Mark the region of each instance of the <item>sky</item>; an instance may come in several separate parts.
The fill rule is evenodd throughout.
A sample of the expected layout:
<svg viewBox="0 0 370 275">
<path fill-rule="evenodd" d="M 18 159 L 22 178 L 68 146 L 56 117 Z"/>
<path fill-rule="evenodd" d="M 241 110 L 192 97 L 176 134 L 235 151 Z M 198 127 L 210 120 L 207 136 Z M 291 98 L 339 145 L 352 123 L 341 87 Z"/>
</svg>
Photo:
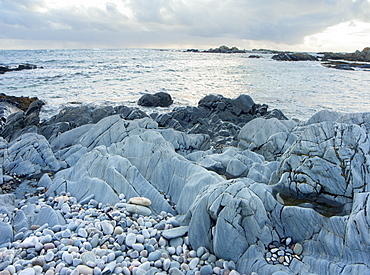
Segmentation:
<svg viewBox="0 0 370 275">
<path fill-rule="evenodd" d="M 241 49 L 266 48 L 271 49 L 314 52 L 321 51 L 352 52 L 370 46 L 370 0 L 166 0 L 0 0 L 0 49 L 118 48 L 156 48 L 179 49 L 194 48 L 203 49 L 214 48 L 222 45 L 235 46 Z"/>
</svg>

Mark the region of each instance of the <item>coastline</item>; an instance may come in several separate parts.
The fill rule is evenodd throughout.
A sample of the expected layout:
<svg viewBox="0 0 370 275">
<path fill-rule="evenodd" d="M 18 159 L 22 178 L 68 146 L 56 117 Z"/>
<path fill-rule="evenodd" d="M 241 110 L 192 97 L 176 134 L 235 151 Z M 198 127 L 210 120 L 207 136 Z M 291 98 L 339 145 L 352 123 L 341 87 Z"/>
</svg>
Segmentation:
<svg viewBox="0 0 370 275">
<path fill-rule="evenodd" d="M 125 274 L 151 274 L 166 272 L 173 274 L 270 274 L 281 271 L 287 274 L 327 273 L 336 274 L 352 272 L 365 273 L 370 271 L 368 227 L 369 219 L 365 212 L 370 208 L 369 190 L 370 172 L 370 113 L 347 114 L 325 111 L 318 112 L 304 123 L 290 120 L 279 110 L 269 110 L 267 105 L 254 103 L 253 99 L 246 95 L 233 99 L 210 95 L 201 99 L 197 107 L 176 108 L 170 112 L 147 115 L 142 109 L 124 106 L 93 108 L 86 106 L 64 108 L 59 114 L 40 124 L 39 116 L 42 103 L 36 100 L 26 111 L 19 111 L 8 116 L 2 127 L 0 153 L 2 161 L 0 206 L 3 212 L 0 223 L 3 234 L 0 238 L 1 272 L 25 274 L 49 273 L 111 274 L 120 271 Z M 140 205 L 129 203 L 129 198 L 144 197 L 150 200 L 151 205 Z M 169 229 L 177 229 L 176 235 L 167 235 Z M 40 270 L 42 262 L 49 268 Z"/>
</svg>

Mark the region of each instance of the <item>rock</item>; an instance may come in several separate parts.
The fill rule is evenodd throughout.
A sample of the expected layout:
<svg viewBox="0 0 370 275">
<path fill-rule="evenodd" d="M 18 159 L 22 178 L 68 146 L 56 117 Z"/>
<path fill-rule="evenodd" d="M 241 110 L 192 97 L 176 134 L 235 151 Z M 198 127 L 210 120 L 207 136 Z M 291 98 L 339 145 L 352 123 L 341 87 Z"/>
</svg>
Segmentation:
<svg viewBox="0 0 370 275">
<path fill-rule="evenodd" d="M 212 266 L 208 265 L 204 265 L 206 266 L 202 266 L 200 269 L 200 274 L 203 275 L 209 275 L 213 274 L 213 271 Z"/>
<path fill-rule="evenodd" d="M 102 230 L 105 235 L 111 235 L 113 234 L 114 228 L 112 224 L 107 221 L 102 221 L 101 224 Z"/>
<path fill-rule="evenodd" d="M 160 259 L 162 255 L 162 252 L 160 250 L 156 250 L 154 251 L 150 253 L 149 252 L 148 259 L 149 261 L 154 262 Z"/>
<path fill-rule="evenodd" d="M 147 207 L 139 205 L 130 204 L 126 204 L 126 209 L 129 213 L 141 215 L 146 216 L 148 216 L 152 214 L 151 210 Z"/>
<path fill-rule="evenodd" d="M 65 219 L 63 217 L 59 211 L 55 211 L 51 206 L 46 205 L 41 208 L 40 212 L 36 215 L 32 221 L 33 224 L 38 225 L 42 225 L 47 224 L 50 226 L 61 225 L 65 225 L 66 223 Z"/>
<path fill-rule="evenodd" d="M 272 56 L 272 59 L 279 61 L 318 61 L 318 58 L 312 55 L 305 53 L 282 53 Z"/>
<path fill-rule="evenodd" d="M 139 205 L 146 206 L 150 206 L 152 204 L 150 200 L 146 198 L 142 197 L 133 197 L 129 199 L 129 203 Z"/>
<path fill-rule="evenodd" d="M 144 95 L 139 99 L 137 104 L 141 106 L 150 107 L 170 107 L 168 106 L 172 105 L 173 101 L 170 95 L 170 94 L 163 92 L 158 92 L 153 95 L 149 94 L 146 94 Z"/>
<path fill-rule="evenodd" d="M 0 238 L 0 248 L 3 247 L 8 247 L 12 241 L 13 239 L 13 231 L 11 226 L 7 223 L 0 221 L 0 233 L 1 231 Z"/>
<path fill-rule="evenodd" d="M 33 133 L 31 133 L 22 135 L 8 144 L 7 153 L 3 165 L 5 173 L 16 174 L 31 177 L 38 177 L 44 173 L 49 172 L 56 172 L 61 168 L 59 163 L 51 149 L 49 144 L 44 137 Z"/>
<path fill-rule="evenodd" d="M 179 227 L 178 227 L 162 231 L 162 236 L 167 239 L 172 239 L 184 236 L 187 232 L 188 232 L 189 228 L 188 226 L 181 226 Z"/>
<path fill-rule="evenodd" d="M 78 269 L 79 274 L 94 274 L 94 269 L 89 267 L 85 265 L 78 265 L 76 268 L 77 271 Z"/>
<path fill-rule="evenodd" d="M 309 125 L 300 135 L 298 139 L 282 157 L 278 173 L 282 175 L 280 181 L 276 187 L 276 191 L 298 199 L 303 199 L 310 198 L 311 203 L 313 201 L 318 211 L 338 211 L 342 213 L 348 213 L 350 209 L 351 198 L 353 193 L 363 192 L 370 181 L 370 174 L 367 168 L 363 169 L 359 167 L 370 167 L 370 161 L 368 157 L 368 149 L 370 145 L 366 132 L 358 126 L 353 124 L 351 125 L 328 122 Z M 331 206 L 330 209 L 326 209 L 325 204 Z"/>
<path fill-rule="evenodd" d="M 268 119 L 260 118 L 256 118 L 245 125 L 241 130 L 238 136 L 239 143 L 239 147 L 243 149 L 258 150 L 261 146 L 265 144 L 272 135 L 283 132 L 289 132 L 296 124 L 292 121 L 278 120 L 275 118 Z"/>
<path fill-rule="evenodd" d="M 232 47 L 230 48 L 224 45 L 223 45 L 219 47 L 214 49 L 210 48 L 209 50 L 202 51 L 204 52 L 211 53 L 245 53 L 245 50 L 240 50 L 236 47 Z"/>
</svg>

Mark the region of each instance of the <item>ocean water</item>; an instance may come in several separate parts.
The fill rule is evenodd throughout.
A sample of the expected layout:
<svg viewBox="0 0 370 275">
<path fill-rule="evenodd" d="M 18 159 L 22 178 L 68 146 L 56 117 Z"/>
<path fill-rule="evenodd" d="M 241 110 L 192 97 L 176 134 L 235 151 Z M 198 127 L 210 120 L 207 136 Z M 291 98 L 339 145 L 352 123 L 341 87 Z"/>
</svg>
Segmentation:
<svg viewBox="0 0 370 275">
<path fill-rule="evenodd" d="M 136 106 L 136 102 L 144 93 L 167 92 L 173 97 L 175 104 L 170 108 L 162 109 L 166 111 L 177 106 L 197 106 L 199 100 L 209 94 L 220 94 L 226 97 L 235 98 L 241 94 L 249 94 L 255 102 L 268 104 L 270 109 L 277 108 L 283 111 L 286 116 L 303 120 L 307 119 L 319 110 L 326 109 L 343 112 L 370 112 L 370 71 L 348 71 L 325 68 L 318 62 L 279 62 L 271 59 L 271 55 L 265 54 L 259 59 L 248 58 L 249 54 L 218 54 L 185 52 L 172 50 L 120 49 L 97 49 L 88 50 L 0 50 L 0 64 L 13 66 L 24 63 L 32 63 L 44 69 L 10 72 L 0 75 L 0 92 L 16 96 L 36 96 L 47 103 L 43 110 L 42 117 L 46 118 L 56 113 L 62 107 L 66 105 L 88 104 Z"/>
</svg>

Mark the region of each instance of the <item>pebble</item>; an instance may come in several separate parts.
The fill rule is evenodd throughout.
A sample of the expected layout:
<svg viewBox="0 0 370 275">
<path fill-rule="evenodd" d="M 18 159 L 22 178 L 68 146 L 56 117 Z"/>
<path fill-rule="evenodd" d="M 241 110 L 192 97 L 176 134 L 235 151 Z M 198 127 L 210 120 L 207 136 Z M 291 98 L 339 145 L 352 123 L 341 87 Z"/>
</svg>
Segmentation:
<svg viewBox="0 0 370 275">
<path fill-rule="evenodd" d="M 129 203 L 139 205 L 146 206 L 150 206 L 152 204 L 150 199 L 143 197 L 133 197 L 129 199 Z"/>
<path fill-rule="evenodd" d="M 53 274 L 67 275 L 90 274 L 98 275 L 117 274 L 134 275 L 149 274 L 172 274 L 176 275 L 185 274 L 226 274 L 231 271 L 221 267 L 216 267 L 218 258 L 202 246 L 196 250 L 192 250 L 187 236 L 188 227 L 180 225 L 174 216 L 163 211 L 156 217 L 150 217 L 149 203 L 146 198 L 133 199 L 127 205 L 124 194 L 120 196 L 122 201 L 114 206 L 100 203 L 91 196 L 83 204 L 63 191 L 57 198 L 42 198 L 32 197 L 32 201 L 23 200 L 22 205 L 27 205 L 27 209 L 34 209 L 30 214 L 40 210 L 42 205 L 47 204 L 67 220 L 65 224 L 50 226 L 46 223 L 42 225 L 34 225 L 29 229 L 22 229 L 13 239 L 11 249 L 2 247 L 0 254 L 4 255 L 5 251 L 12 255 L 5 264 L 6 268 L 3 273 L 27 275 Z M 136 211 L 129 211 L 130 207 Z"/>
</svg>

